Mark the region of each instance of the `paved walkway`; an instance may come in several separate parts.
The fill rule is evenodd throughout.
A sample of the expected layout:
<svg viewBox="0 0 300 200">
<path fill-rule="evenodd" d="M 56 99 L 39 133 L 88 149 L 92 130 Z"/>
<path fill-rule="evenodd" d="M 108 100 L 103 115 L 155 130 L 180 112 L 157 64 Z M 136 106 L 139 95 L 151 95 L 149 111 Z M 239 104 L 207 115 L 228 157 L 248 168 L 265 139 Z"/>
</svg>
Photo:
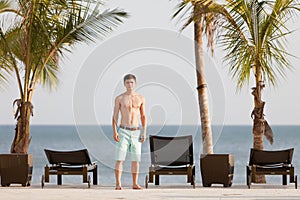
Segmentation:
<svg viewBox="0 0 300 200">
<path fill-rule="evenodd" d="M 45 188 L 41 190 L 40 186 L 33 186 L 26 188 L 15 185 L 7 188 L 0 187 L 0 195 L 1 199 L 10 200 L 30 200 L 74 200 L 113 199 L 131 199 L 146 200 L 144 199 L 159 200 L 178 199 L 183 200 L 187 199 L 228 200 L 292 200 L 296 199 L 300 200 L 300 190 L 294 188 L 294 184 L 289 184 L 288 186 L 274 185 L 253 185 L 251 189 L 249 189 L 245 186 L 236 185 L 229 188 L 224 188 L 220 186 L 214 186 L 210 188 L 204 188 L 199 186 L 194 189 L 189 186 L 171 185 L 173 186 L 155 186 L 150 185 L 149 189 L 145 189 L 140 191 L 133 190 L 129 187 L 124 187 L 124 190 L 120 191 L 115 191 L 113 186 L 93 186 L 89 189 L 86 185 L 67 185 L 59 186 L 52 184 L 46 185 Z"/>
</svg>

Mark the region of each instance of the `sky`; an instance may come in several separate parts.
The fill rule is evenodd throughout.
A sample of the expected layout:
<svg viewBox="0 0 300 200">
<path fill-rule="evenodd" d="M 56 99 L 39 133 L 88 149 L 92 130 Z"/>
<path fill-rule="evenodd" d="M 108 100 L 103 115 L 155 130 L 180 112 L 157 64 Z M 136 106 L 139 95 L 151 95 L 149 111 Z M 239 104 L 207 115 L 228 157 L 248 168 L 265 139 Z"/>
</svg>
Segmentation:
<svg viewBox="0 0 300 200">
<path fill-rule="evenodd" d="M 61 81 L 55 91 L 50 91 L 42 87 L 37 88 L 33 97 L 34 115 L 31 120 L 31 124 L 110 124 L 115 97 L 124 91 L 122 79 L 125 74 L 132 73 L 137 76 L 137 91 L 146 97 L 146 111 L 149 125 L 175 124 L 179 125 L 192 124 L 200 124 L 198 110 L 193 48 L 193 27 L 190 26 L 180 33 L 180 24 L 170 18 L 176 9 L 177 0 L 111 0 L 106 3 L 107 8 L 121 8 L 130 13 L 129 18 L 113 32 L 107 35 L 105 39 L 92 45 L 78 45 L 69 56 L 61 61 L 62 70 L 59 75 Z M 236 90 L 236 81 L 231 78 L 227 67 L 223 62 L 224 53 L 218 46 L 213 59 L 206 49 L 205 58 L 205 70 L 208 87 L 211 118 L 213 124 L 236 125 L 252 125 L 252 120 L 250 116 L 253 107 L 253 99 L 250 88 L 254 86 L 253 80 L 238 92 Z M 279 79 L 277 87 L 272 87 L 267 84 L 263 94 L 263 99 L 266 103 L 265 110 L 266 120 L 272 125 L 300 125 L 300 95 L 299 91 L 300 79 L 300 58 L 290 58 L 293 70 L 287 71 L 287 79 Z M 12 102 L 19 97 L 16 85 L 13 79 L 6 90 L 0 92 L 0 125 L 17 123 L 13 117 L 13 111 Z M 296 30 L 288 39 L 288 52 L 299 57 L 300 33 L 299 17 L 294 21 L 290 22 L 289 27 Z"/>
</svg>

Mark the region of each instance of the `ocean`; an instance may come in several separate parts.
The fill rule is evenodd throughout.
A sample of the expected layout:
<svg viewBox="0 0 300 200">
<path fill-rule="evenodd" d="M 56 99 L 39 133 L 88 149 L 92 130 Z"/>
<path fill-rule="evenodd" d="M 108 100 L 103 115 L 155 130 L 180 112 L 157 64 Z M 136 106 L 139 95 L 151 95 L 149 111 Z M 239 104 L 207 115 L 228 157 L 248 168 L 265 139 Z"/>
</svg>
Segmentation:
<svg viewBox="0 0 300 200">
<path fill-rule="evenodd" d="M 33 154 L 34 162 L 32 185 L 40 185 L 42 176 L 44 173 L 44 168 L 47 163 L 47 159 L 43 149 L 64 150 L 73 150 L 87 148 L 93 161 L 96 161 L 99 169 L 98 174 L 98 183 L 105 186 L 110 185 L 114 185 L 115 181 L 114 174 L 114 144 L 111 126 L 82 126 L 60 125 L 31 125 L 31 136 L 32 136 L 29 153 Z M 234 171 L 233 184 L 246 184 L 246 166 L 248 162 L 250 149 L 253 145 L 252 126 L 213 126 L 213 133 L 214 153 L 227 154 L 234 154 Z M 193 135 L 194 155 L 194 160 L 196 167 L 196 184 L 201 186 L 200 161 L 199 161 L 202 150 L 201 137 L 201 129 L 197 126 L 149 126 L 147 130 L 147 135 L 177 136 L 188 135 Z M 299 152 L 300 148 L 300 126 L 272 126 L 275 139 L 272 146 L 265 139 L 265 149 L 270 150 L 275 150 L 289 148 L 295 148 L 293 159 L 293 164 L 295 167 L 295 175 L 300 171 L 300 156 Z M 14 126 L 10 125 L 0 125 L 0 153 L 9 153 L 10 147 L 14 134 Z M 139 183 L 143 185 L 151 163 L 150 156 L 149 139 L 142 145 L 142 159 L 140 166 Z M 131 163 L 128 156 L 125 162 L 124 161 L 122 180 L 123 185 L 131 185 Z M 162 184 L 175 183 L 181 184 L 186 184 L 186 176 L 161 176 L 160 180 Z M 63 184 L 73 184 L 75 183 L 82 184 L 82 176 L 63 176 Z M 281 183 L 281 176 L 267 176 L 267 182 L 280 185 Z M 51 175 L 49 184 L 56 184 L 56 177 Z"/>
</svg>

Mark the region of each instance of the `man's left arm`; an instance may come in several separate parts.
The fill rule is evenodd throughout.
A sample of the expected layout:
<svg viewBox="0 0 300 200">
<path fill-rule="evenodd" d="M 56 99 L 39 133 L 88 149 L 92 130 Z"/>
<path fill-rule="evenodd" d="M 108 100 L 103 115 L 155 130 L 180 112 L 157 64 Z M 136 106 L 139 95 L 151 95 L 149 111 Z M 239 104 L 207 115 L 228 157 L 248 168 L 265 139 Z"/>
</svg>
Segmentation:
<svg viewBox="0 0 300 200">
<path fill-rule="evenodd" d="M 140 141 L 143 142 L 145 142 L 146 138 L 146 127 L 147 122 L 145 108 L 145 99 L 146 98 L 142 97 L 142 103 L 140 107 L 140 114 L 142 126 L 142 132 Z"/>
</svg>

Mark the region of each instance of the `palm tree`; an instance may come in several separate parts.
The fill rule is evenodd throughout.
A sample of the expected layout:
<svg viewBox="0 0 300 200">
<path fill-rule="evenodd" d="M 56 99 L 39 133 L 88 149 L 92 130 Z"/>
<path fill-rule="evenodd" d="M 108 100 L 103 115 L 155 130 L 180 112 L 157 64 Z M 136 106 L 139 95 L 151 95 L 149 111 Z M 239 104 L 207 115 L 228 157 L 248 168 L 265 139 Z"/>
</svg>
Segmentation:
<svg viewBox="0 0 300 200">
<path fill-rule="evenodd" d="M 266 83 L 275 87 L 278 76 L 285 76 L 285 70 L 290 68 L 290 64 L 287 59 L 290 54 L 285 50 L 285 37 L 292 32 L 286 26 L 286 22 L 292 18 L 299 9 L 299 4 L 292 0 L 279 0 L 269 1 L 247 0 L 235 0 L 233 1 L 228 1 L 228 13 L 224 15 L 228 20 L 224 25 L 224 31 L 221 36 L 221 44 L 224 46 L 227 53 L 225 59 L 228 63 L 233 77 L 237 79 L 237 88 L 241 89 L 247 81 L 249 82 L 252 71 L 255 79 L 255 87 L 252 88 L 252 94 L 254 97 L 254 108 L 251 115 L 253 119 L 253 147 L 256 149 L 264 149 L 263 138 L 264 134 L 271 144 L 273 143 L 273 134 L 271 129 L 264 117 L 264 109 L 265 103 L 262 99 L 262 91 Z M 257 182 L 265 182 L 264 179 L 257 179 Z"/>
<path fill-rule="evenodd" d="M 214 11 L 222 7 L 217 4 L 207 0 L 183 0 L 178 6 L 178 10 L 174 13 L 173 18 L 180 17 L 178 18 L 183 19 L 188 18 L 187 22 L 183 25 L 182 30 L 186 28 L 190 23 L 194 22 L 194 29 L 195 51 L 196 72 L 197 80 L 198 99 L 200 112 L 201 126 L 202 134 L 203 154 L 213 154 L 213 147 L 212 136 L 211 123 L 209 111 L 209 106 L 207 90 L 207 85 L 204 73 L 204 69 L 205 63 L 204 64 L 203 43 L 203 36 L 207 34 L 208 42 L 208 46 L 210 47 L 212 55 L 214 55 L 214 36 L 219 18 L 219 13 Z M 188 13 L 191 15 L 187 17 Z"/>
<path fill-rule="evenodd" d="M 0 65 L 5 73 L 1 73 L 3 78 L 6 78 L 8 73 L 16 78 L 18 86 L 20 98 L 13 102 L 17 107 L 15 115 L 17 122 L 15 133 L 15 137 L 11 147 L 11 153 L 27 153 L 30 141 L 30 119 L 33 114 L 33 109 L 32 100 L 35 89 L 38 84 L 52 88 L 56 86 L 58 79 L 57 75 L 61 66 L 58 60 L 67 52 L 71 52 L 74 45 L 81 43 L 90 43 L 102 38 L 115 27 L 122 22 L 122 18 L 127 17 L 126 12 L 118 9 L 107 10 L 100 12 L 100 9 L 103 4 L 98 1 L 90 0 L 21 0 L 15 1 L 12 5 L 12 1 L 2 0 L 0 3 L 0 12 L 7 13 L 14 13 L 12 22 L 8 21 L 1 24 L 0 31 Z"/>
</svg>

